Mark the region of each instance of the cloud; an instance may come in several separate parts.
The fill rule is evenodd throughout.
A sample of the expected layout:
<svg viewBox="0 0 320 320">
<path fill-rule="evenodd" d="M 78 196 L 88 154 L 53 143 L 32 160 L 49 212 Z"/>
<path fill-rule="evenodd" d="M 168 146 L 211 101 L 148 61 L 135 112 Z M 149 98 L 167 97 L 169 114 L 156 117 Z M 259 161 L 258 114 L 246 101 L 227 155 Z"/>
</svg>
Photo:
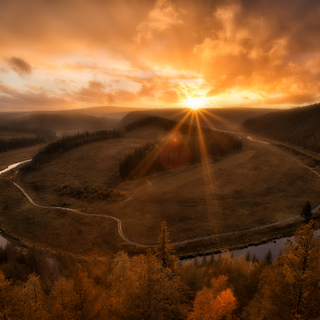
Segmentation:
<svg viewBox="0 0 320 320">
<path fill-rule="evenodd" d="M 319 95 L 307 93 L 305 94 L 296 94 L 283 96 L 277 97 L 271 97 L 264 100 L 263 99 L 263 103 L 266 105 L 280 105 L 284 104 L 297 105 L 308 103 L 311 103 L 316 101 L 319 99 Z"/>
<path fill-rule="evenodd" d="M 163 31 L 175 25 L 183 24 L 181 17 L 181 10 L 174 1 L 170 0 L 157 0 L 155 5 L 153 9 L 148 13 L 148 18 L 137 27 L 137 32 L 136 39 L 139 43 L 141 40 L 141 38 L 149 39 L 153 37 L 154 33 Z"/>
<path fill-rule="evenodd" d="M 39 88 L 33 88 L 36 90 L 26 90 L 22 91 L 0 83 L 0 111 L 13 111 L 17 110 L 21 111 L 26 110 L 43 110 L 47 109 L 56 110 L 63 109 L 70 106 L 69 102 L 65 99 L 54 94 L 50 94 L 43 89 L 39 90 Z"/>
<path fill-rule="evenodd" d="M 227 101 L 239 97 L 239 103 L 243 102 L 242 96 L 247 96 L 249 105 L 253 100 L 257 104 L 293 104 L 314 102 L 320 89 L 320 43 L 317 38 L 320 31 L 320 5 L 317 1 L 297 0 L 210 0 L 128 0 L 116 1 L 84 0 L 72 1 L 12 0 L 0 2 L 0 57 L 12 57 L 0 66 L 0 75 L 3 85 L 11 84 L 11 89 L 2 87 L 2 99 L 12 99 L 3 90 L 18 90 L 27 105 L 31 98 L 41 94 L 50 98 L 61 99 L 60 105 L 76 106 L 108 103 L 146 105 L 178 105 L 189 96 L 206 96 L 209 101 Z M 24 77 L 14 86 L 6 78 L 9 68 L 23 76 L 33 74 L 28 79 L 29 84 L 45 88 L 43 93 L 31 87 L 27 91 Z M 33 72 L 32 66 L 37 66 L 37 72 Z"/>
<path fill-rule="evenodd" d="M 104 102 L 104 99 L 106 95 L 105 86 L 102 82 L 91 80 L 93 81 L 89 81 L 88 86 L 89 87 L 83 87 L 78 91 L 74 94 L 72 95 L 72 99 L 78 101 L 89 103 L 95 103 L 100 104 Z"/>
<path fill-rule="evenodd" d="M 31 74 L 32 70 L 32 68 L 29 63 L 22 59 L 23 58 L 16 57 L 12 57 L 7 60 L 11 68 L 20 75 L 22 76 L 24 75 Z"/>
<path fill-rule="evenodd" d="M 0 84 L 0 93 L 2 93 L 10 95 L 14 95 L 19 93 L 19 91 L 15 89 L 14 88 L 7 85 L 5 85 L 1 83 Z"/>
</svg>

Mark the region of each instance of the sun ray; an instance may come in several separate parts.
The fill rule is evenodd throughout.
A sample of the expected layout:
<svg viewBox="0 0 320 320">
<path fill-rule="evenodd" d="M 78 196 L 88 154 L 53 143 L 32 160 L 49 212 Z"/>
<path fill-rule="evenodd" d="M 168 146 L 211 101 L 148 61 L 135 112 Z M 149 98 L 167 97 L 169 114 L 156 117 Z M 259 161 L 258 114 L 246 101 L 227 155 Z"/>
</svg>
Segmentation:
<svg viewBox="0 0 320 320">
<path fill-rule="evenodd" d="M 182 110 L 175 113 L 170 117 L 176 121 L 179 121 L 175 118 L 178 118 L 180 116 L 184 116 L 185 114 L 190 112 L 191 111 L 187 108 L 183 108 Z"/>
<path fill-rule="evenodd" d="M 132 177 L 136 176 L 134 175 L 139 172 L 139 176 L 141 177 L 146 173 L 157 158 L 161 153 L 165 147 L 166 145 L 166 141 L 176 132 L 177 132 L 186 119 L 191 115 L 191 109 L 183 118 L 183 119 L 179 121 L 173 129 L 167 134 L 166 139 L 163 140 L 160 144 L 160 148 L 155 149 L 151 152 L 148 155 L 133 171 L 130 175 Z"/>
<path fill-rule="evenodd" d="M 140 184 L 141 181 L 146 173 L 155 161 L 161 154 L 167 144 L 168 139 L 178 131 L 182 125 L 186 123 L 190 125 L 187 135 L 187 139 L 190 137 L 193 127 L 196 127 L 199 143 L 202 163 L 204 188 L 208 213 L 208 218 L 212 227 L 213 232 L 218 232 L 217 226 L 214 223 L 214 215 L 216 211 L 220 211 L 219 204 L 216 197 L 216 190 L 212 178 L 213 173 L 210 167 L 210 161 L 206 147 L 205 141 L 201 127 L 199 116 L 205 118 L 201 110 L 193 110 L 191 109 L 186 112 L 182 118 L 167 135 L 165 139 L 160 143 L 159 147 L 150 152 L 147 156 L 133 171 L 130 175 L 131 177 L 138 176 L 135 180 L 136 185 Z"/>
<path fill-rule="evenodd" d="M 214 225 L 213 221 L 214 221 L 213 217 L 215 208 L 218 208 L 218 203 L 216 197 L 216 192 L 212 179 L 211 175 L 212 173 L 209 167 L 209 161 L 208 152 L 207 152 L 199 119 L 198 112 L 195 113 L 196 123 L 197 121 L 198 134 L 200 149 L 202 155 L 202 159 L 204 178 L 204 183 L 208 213 L 209 217 L 211 221 L 211 225 L 215 232 L 217 232 L 216 226 Z M 207 182 L 209 183 L 206 183 L 206 179 L 208 179 Z"/>
<path fill-rule="evenodd" d="M 220 116 L 216 114 L 205 109 L 202 109 L 202 112 L 206 114 L 208 116 L 215 120 L 216 120 L 232 130 L 236 130 L 236 129 L 238 125 L 235 123 Z M 211 126 L 213 126 L 212 123 Z"/>
<path fill-rule="evenodd" d="M 210 129 L 218 130 L 209 120 L 202 112 L 199 112 L 199 115 L 201 118 L 207 125 Z"/>
</svg>

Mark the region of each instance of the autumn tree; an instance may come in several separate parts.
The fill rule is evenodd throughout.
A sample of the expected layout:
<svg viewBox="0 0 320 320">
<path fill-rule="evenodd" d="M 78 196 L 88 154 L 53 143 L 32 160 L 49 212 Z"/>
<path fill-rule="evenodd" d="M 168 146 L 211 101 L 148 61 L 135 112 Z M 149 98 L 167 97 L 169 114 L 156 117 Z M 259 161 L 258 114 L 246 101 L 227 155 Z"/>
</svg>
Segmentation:
<svg viewBox="0 0 320 320">
<path fill-rule="evenodd" d="M 73 281 L 73 288 L 75 295 L 76 299 L 75 308 L 76 315 L 76 319 L 87 319 L 85 320 L 94 319 L 98 319 L 104 312 L 104 302 L 102 298 L 104 295 L 102 291 L 99 287 L 95 286 L 93 281 L 88 278 L 88 274 L 85 268 L 78 264 L 74 270 L 72 279 Z"/>
<path fill-rule="evenodd" d="M 161 228 L 161 232 L 158 238 L 158 244 L 156 248 L 156 255 L 157 259 L 162 263 L 163 268 L 168 268 L 172 270 L 174 270 L 175 266 L 175 264 L 178 260 L 174 253 L 172 246 L 170 246 L 169 234 L 166 222 L 164 221 L 163 220 Z"/>
<path fill-rule="evenodd" d="M 228 288 L 228 278 L 225 276 L 221 276 L 218 278 L 212 278 L 211 288 L 205 288 L 197 294 L 196 298 L 193 304 L 193 311 L 188 315 L 188 320 L 227 320 L 232 319 L 234 310 L 236 309 L 237 303 L 236 299 L 233 294 L 230 288 Z"/>
<path fill-rule="evenodd" d="M 0 319 L 3 320 L 9 320 L 11 319 L 13 303 L 12 304 L 13 294 L 13 289 L 9 280 L 5 279 L 5 277 L 2 272 L 1 270 L 0 272 Z"/>
<path fill-rule="evenodd" d="M 23 305 L 24 319 L 37 320 L 46 319 L 47 317 L 45 306 L 46 302 L 45 295 L 42 289 L 41 282 L 38 275 L 32 274 L 28 276 L 28 281 L 26 282 L 22 291 L 22 301 Z"/>
<path fill-rule="evenodd" d="M 150 251 L 145 255 L 136 256 L 130 259 L 125 253 L 118 254 L 115 259 L 111 280 L 113 287 L 112 297 L 110 299 L 113 303 L 113 310 L 109 309 L 115 318 L 154 320 L 159 319 L 175 319 L 179 318 L 179 282 L 177 276 L 173 275 L 170 269 L 163 268 L 159 260 Z"/>
<path fill-rule="evenodd" d="M 132 265 L 132 269 L 135 275 L 132 280 L 133 280 L 134 284 L 129 292 L 129 305 L 132 312 L 130 319 L 142 319 L 146 320 L 157 319 L 176 319 L 179 312 L 179 283 L 176 277 L 173 277 L 170 269 L 164 269 L 155 256 L 149 251 L 146 256 L 141 256 L 133 258 Z"/>
<path fill-rule="evenodd" d="M 78 297 L 74 289 L 74 284 L 73 280 L 67 280 L 61 276 L 55 283 L 52 289 L 52 291 L 49 297 L 51 305 L 51 314 L 52 319 L 56 319 L 73 320 L 77 318 L 76 306 L 78 301 Z"/>
<path fill-rule="evenodd" d="M 295 240 L 296 244 L 288 240 L 285 252 L 275 260 L 273 264 L 264 270 L 260 286 L 260 290 L 251 303 L 248 309 L 248 319 L 262 320 L 269 319 L 275 320 L 286 319 L 303 320 L 315 318 L 319 313 L 320 284 L 319 261 L 319 240 L 313 238 L 313 232 L 315 225 L 312 219 L 308 224 L 298 230 L 295 235 Z"/>
</svg>

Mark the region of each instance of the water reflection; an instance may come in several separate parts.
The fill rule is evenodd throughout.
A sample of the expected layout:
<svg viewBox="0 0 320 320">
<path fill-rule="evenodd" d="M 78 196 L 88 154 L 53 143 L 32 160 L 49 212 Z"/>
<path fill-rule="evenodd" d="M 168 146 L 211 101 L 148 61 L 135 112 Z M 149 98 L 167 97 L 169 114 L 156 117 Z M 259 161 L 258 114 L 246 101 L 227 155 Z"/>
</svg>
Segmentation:
<svg viewBox="0 0 320 320">
<path fill-rule="evenodd" d="M 272 255 L 272 261 L 276 258 L 284 248 L 288 238 L 289 239 L 294 242 L 294 236 L 290 237 L 285 237 L 263 244 L 255 246 L 249 246 L 246 248 L 235 250 L 230 251 L 222 253 L 214 254 L 215 261 L 219 256 L 219 255 L 223 256 L 232 255 L 236 258 L 244 258 L 250 251 L 250 257 L 252 258 L 254 256 L 261 261 L 265 258 L 269 251 L 269 249 Z M 200 264 L 203 258 L 199 256 L 198 257 L 187 259 L 182 259 L 181 262 L 183 264 L 188 262 L 193 263 L 196 258 Z M 320 235 L 320 228 L 314 232 L 314 236 L 317 237 Z M 208 255 L 204 258 L 209 262 L 211 258 L 211 255 Z"/>
<path fill-rule="evenodd" d="M 0 235 L 0 246 L 1 248 L 5 248 L 6 246 L 9 242 L 8 240 L 1 236 L 1 232 Z"/>
<path fill-rule="evenodd" d="M 0 170 L 0 175 L 16 167 L 21 164 L 28 162 L 29 162 L 33 159 L 30 159 L 26 160 L 19 162 L 13 164 L 8 166 L 7 168 L 1 171 Z"/>
</svg>

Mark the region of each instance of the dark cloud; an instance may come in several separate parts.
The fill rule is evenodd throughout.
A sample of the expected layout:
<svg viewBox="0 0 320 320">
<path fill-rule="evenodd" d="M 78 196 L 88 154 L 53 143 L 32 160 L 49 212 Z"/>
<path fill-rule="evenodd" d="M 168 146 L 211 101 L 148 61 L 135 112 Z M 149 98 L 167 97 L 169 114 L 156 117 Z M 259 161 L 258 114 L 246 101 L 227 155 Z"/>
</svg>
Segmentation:
<svg viewBox="0 0 320 320">
<path fill-rule="evenodd" d="M 15 71 L 20 75 L 22 75 L 31 74 L 32 70 L 32 68 L 30 64 L 21 58 L 17 57 L 12 57 L 7 60 L 12 69 Z"/>
</svg>

